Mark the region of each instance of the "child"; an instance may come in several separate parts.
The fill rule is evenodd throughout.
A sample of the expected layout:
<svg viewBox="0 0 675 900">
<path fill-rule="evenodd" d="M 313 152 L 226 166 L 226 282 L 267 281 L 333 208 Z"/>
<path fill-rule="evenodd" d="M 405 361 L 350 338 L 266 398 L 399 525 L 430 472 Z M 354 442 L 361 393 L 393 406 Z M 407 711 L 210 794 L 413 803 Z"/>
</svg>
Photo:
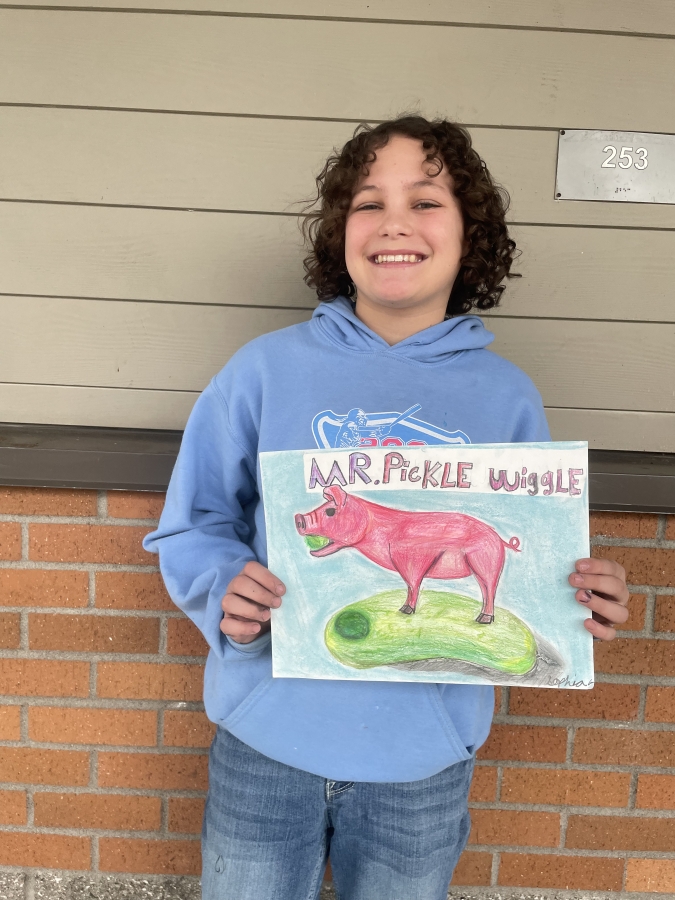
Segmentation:
<svg viewBox="0 0 675 900">
<path fill-rule="evenodd" d="M 202 834 L 204 900 L 310 900 L 317 898 L 329 850 L 335 887 L 340 900 L 442 900 L 469 832 L 467 798 L 476 750 L 488 736 L 493 709 L 492 686 L 271 678 L 270 609 L 279 607 L 285 587 L 266 567 L 265 528 L 257 458 L 260 451 L 309 449 L 317 444 L 312 425 L 328 412 L 343 423 L 337 436 L 355 446 L 377 412 L 419 409 L 414 415 L 428 424 L 424 440 L 442 444 L 459 434 L 472 443 L 547 441 L 549 434 L 540 397 L 526 374 L 485 348 L 493 340 L 480 318 L 465 313 L 497 305 L 516 250 L 504 223 L 505 203 L 464 130 L 446 121 L 407 116 L 372 127 L 360 126 L 338 156 L 330 157 L 318 179 L 319 207 L 304 220 L 312 251 L 305 261 L 306 279 L 322 301 L 309 322 L 260 337 L 242 348 L 204 390 L 190 416 L 158 529 L 146 538 L 145 549 L 160 553 L 160 566 L 169 594 L 202 631 L 210 646 L 205 672 L 204 697 L 207 716 L 219 726 L 210 751 L 210 782 Z M 627 620 L 625 573 L 614 561 L 584 559 L 569 578 L 578 599 L 595 612 L 584 625 L 597 639 L 613 639 L 612 624 Z"/>
</svg>

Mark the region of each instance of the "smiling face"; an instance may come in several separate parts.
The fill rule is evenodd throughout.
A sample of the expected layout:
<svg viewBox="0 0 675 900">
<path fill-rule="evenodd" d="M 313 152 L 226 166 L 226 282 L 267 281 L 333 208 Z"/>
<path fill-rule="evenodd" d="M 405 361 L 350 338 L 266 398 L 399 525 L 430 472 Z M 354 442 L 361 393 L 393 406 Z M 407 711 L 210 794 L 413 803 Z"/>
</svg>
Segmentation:
<svg viewBox="0 0 675 900">
<path fill-rule="evenodd" d="M 357 315 L 365 319 L 404 312 L 420 314 L 435 321 L 442 321 L 453 284 L 467 248 L 460 205 L 452 190 L 452 180 L 445 166 L 437 175 L 438 163 L 428 163 L 420 141 L 394 134 L 385 146 L 379 150 L 368 174 L 357 183 L 346 222 L 345 245 L 346 267 L 357 289 Z"/>
</svg>

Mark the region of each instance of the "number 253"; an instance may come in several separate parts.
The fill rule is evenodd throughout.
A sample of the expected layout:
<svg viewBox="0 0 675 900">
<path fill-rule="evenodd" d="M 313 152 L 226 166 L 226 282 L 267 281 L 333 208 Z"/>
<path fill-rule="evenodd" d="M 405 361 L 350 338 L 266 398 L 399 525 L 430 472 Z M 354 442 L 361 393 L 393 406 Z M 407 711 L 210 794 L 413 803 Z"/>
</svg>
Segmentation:
<svg viewBox="0 0 675 900">
<path fill-rule="evenodd" d="M 632 166 L 640 170 L 645 169 L 648 165 L 648 151 L 644 148 L 638 148 L 634 151 L 632 147 L 621 147 L 619 158 L 618 167 L 626 169 Z M 606 158 L 601 167 L 606 168 L 615 168 L 616 164 L 613 161 L 617 155 L 618 149 L 611 145 L 607 145 L 602 152 L 611 154 Z M 634 152 L 641 156 L 637 163 L 630 154 Z"/>
</svg>

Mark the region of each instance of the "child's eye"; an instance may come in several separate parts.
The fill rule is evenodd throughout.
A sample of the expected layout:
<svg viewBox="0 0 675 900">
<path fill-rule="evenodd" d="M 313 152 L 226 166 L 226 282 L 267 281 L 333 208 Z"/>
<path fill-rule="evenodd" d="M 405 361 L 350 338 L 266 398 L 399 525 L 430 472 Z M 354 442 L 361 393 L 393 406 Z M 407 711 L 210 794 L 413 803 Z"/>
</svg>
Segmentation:
<svg viewBox="0 0 675 900">
<path fill-rule="evenodd" d="M 357 211 L 361 211 L 365 210 L 374 209 L 378 208 L 376 204 L 370 203 L 372 204 L 366 204 L 358 207 Z"/>
<path fill-rule="evenodd" d="M 415 205 L 419 207 L 432 208 L 438 208 L 438 204 L 433 203 L 429 201 L 421 201 Z"/>
</svg>

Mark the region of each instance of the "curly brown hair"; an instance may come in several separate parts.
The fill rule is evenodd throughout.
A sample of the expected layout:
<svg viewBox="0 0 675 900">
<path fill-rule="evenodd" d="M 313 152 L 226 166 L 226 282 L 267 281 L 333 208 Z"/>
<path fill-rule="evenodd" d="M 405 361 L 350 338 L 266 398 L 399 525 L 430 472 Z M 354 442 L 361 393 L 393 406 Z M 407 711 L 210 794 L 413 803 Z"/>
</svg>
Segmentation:
<svg viewBox="0 0 675 900">
<path fill-rule="evenodd" d="M 369 165 L 376 160 L 376 151 L 386 145 L 392 135 L 402 135 L 422 142 L 427 162 L 436 164 L 436 176 L 446 167 L 451 176 L 463 216 L 465 238 L 469 245 L 450 293 L 447 309 L 448 316 L 466 313 L 473 309 L 486 310 L 497 306 L 505 287 L 501 282 L 507 277 L 520 277 L 509 271 L 517 253 L 515 242 L 509 237 L 504 218 L 509 204 L 508 192 L 494 182 L 484 162 L 473 148 L 469 133 L 459 125 L 444 119 L 429 120 L 417 115 L 403 115 L 374 126 L 363 123 L 356 128 L 353 136 L 340 151 L 330 155 L 316 180 L 318 196 L 304 207 L 305 216 L 301 226 L 304 238 L 312 250 L 304 260 L 305 284 L 315 289 L 320 300 L 330 300 L 339 295 L 353 298 L 357 291 L 345 264 L 345 228 L 353 193 L 360 178 L 369 173 Z"/>
</svg>

